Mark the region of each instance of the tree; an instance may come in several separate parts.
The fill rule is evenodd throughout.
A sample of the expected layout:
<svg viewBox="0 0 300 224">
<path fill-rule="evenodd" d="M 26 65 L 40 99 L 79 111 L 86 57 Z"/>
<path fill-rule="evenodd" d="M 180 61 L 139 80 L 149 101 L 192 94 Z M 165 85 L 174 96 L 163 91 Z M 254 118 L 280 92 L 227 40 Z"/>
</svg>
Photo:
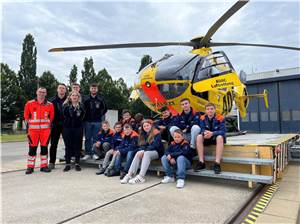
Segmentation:
<svg viewBox="0 0 300 224">
<path fill-rule="evenodd" d="M 20 88 L 17 84 L 18 82 L 16 73 L 10 69 L 8 65 L 6 64 L 1 63 L 1 113 L 1 117 L 2 123 L 8 122 L 13 120 L 15 119 L 17 114 L 21 112 L 20 108 L 19 107 L 19 96 L 21 92 Z"/>
<path fill-rule="evenodd" d="M 81 72 L 82 74 L 82 78 L 80 82 L 81 90 L 82 93 L 86 95 L 90 94 L 89 93 L 89 85 L 94 82 L 96 82 L 96 74 L 93 65 L 93 60 L 91 56 L 88 60 L 88 58 L 85 58 L 84 63 L 84 68 Z"/>
<path fill-rule="evenodd" d="M 39 79 L 39 86 L 45 87 L 47 90 L 47 96 L 48 98 L 56 95 L 57 91 L 57 87 L 59 83 L 58 81 L 53 74 L 49 71 L 44 71 L 42 75 Z"/>
<path fill-rule="evenodd" d="M 71 70 L 69 77 L 69 87 L 70 89 L 73 83 L 77 83 L 77 70 L 78 70 L 76 65 L 74 64 Z"/>
<path fill-rule="evenodd" d="M 149 64 L 152 63 L 152 57 L 149 55 L 144 55 L 141 60 L 141 64 L 138 71 L 139 72 L 145 67 Z"/>
<path fill-rule="evenodd" d="M 36 70 L 37 54 L 37 48 L 36 48 L 33 36 L 31 34 L 27 34 L 23 42 L 23 50 L 21 56 L 21 60 L 20 69 L 18 73 L 18 78 L 19 84 L 22 89 L 24 92 L 24 96 L 26 100 L 34 98 L 36 94 L 37 82 Z"/>
</svg>

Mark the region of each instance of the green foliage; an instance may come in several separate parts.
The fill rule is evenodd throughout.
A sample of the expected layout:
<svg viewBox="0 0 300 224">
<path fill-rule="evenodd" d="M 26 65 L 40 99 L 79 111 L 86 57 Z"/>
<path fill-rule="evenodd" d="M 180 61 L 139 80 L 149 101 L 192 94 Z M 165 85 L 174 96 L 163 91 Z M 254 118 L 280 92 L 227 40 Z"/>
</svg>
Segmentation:
<svg viewBox="0 0 300 224">
<path fill-rule="evenodd" d="M 45 87 L 47 90 L 47 98 L 49 98 L 55 96 L 57 92 L 57 87 L 59 83 L 58 81 L 53 74 L 49 71 L 44 71 L 42 75 L 39 79 L 39 86 Z"/>
<path fill-rule="evenodd" d="M 149 55 L 144 55 L 141 60 L 141 64 L 138 71 L 139 72 L 145 67 L 149 64 L 152 63 L 152 57 Z"/>
<path fill-rule="evenodd" d="M 25 100 L 31 99 L 35 97 L 36 93 L 37 85 L 36 66 L 37 58 L 37 48 L 36 48 L 33 36 L 31 34 L 27 34 L 23 42 L 23 48 L 21 56 L 21 60 L 20 69 L 18 73 L 18 78 L 19 84 L 22 89 L 24 93 Z"/>
<path fill-rule="evenodd" d="M 1 119 L 3 123 L 6 122 L 14 120 L 19 112 L 20 111 L 19 106 L 19 96 L 21 92 L 21 91 L 20 87 L 16 84 L 18 83 L 17 77 L 14 71 L 11 70 L 7 64 L 5 64 L 1 63 Z"/>
<path fill-rule="evenodd" d="M 69 90 L 71 90 L 71 87 L 73 83 L 77 83 L 77 71 L 78 69 L 76 65 L 74 64 L 69 75 L 69 80 L 68 82 Z"/>
<path fill-rule="evenodd" d="M 88 95 L 89 93 L 89 85 L 92 83 L 97 82 L 96 75 L 93 65 L 93 60 L 91 56 L 88 60 L 88 58 L 85 58 L 84 63 L 84 68 L 81 72 L 82 74 L 82 78 L 80 82 L 81 89 L 81 93 L 85 95 Z"/>
</svg>

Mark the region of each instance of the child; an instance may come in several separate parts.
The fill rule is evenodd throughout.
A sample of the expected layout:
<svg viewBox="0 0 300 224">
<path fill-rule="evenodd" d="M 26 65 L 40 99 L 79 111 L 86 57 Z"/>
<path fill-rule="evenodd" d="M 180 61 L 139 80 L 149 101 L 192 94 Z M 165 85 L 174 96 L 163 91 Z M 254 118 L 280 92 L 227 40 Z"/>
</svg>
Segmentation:
<svg viewBox="0 0 300 224">
<path fill-rule="evenodd" d="M 117 147 L 121 144 L 122 140 L 122 125 L 120 122 L 116 122 L 114 126 L 115 133 L 113 134 L 112 141 L 112 145 L 111 149 L 106 152 L 104 160 L 101 166 L 99 163 L 99 171 L 96 172 L 97 175 L 100 175 L 104 173 L 106 175 L 108 175 L 110 170 L 113 168 L 115 162 L 116 156 L 116 147 Z M 112 157 L 111 161 L 109 161 L 111 157 Z"/>
<path fill-rule="evenodd" d="M 211 145 L 216 145 L 216 155 L 215 162 L 213 166 L 213 171 L 214 169 L 215 174 L 220 174 L 221 172 L 220 162 L 221 160 L 224 147 L 224 143 L 226 143 L 226 137 L 225 118 L 221 115 L 216 113 L 216 106 L 212 103 L 207 103 L 205 107 L 205 115 L 200 116 L 200 123 L 201 131 L 197 138 L 197 150 L 199 161 L 194 169 L 196 172 L 205 169 L 204 152 L 204 146 Z"/>
<path fill-rule="evenodd" d="M 135 129 L 133 129 L 137 132 L 139 132 L 139 131 L 141 128 L 141 124 L 144 119 L 144 115 L 141 113 L 137 113 L 137 115 L 136 113 L 134 117 L 135 123 Z"/>
<path fill-rule="evenodd" d="M 131 111 L 127 110 L 123 110 L 122 114 L 122 118 L 120 122 L 122 123 L 122 127 L 123 126 L 126 124 L 130 124 L 132 126 L 133 130 L 135 130 L 136 124 L 135 120 L 134 119 L 133 117 L 132 119 L 132 115 Z"/>
<path fill-rule="evenodd" d="M 117 152 L 116 153 L 117 155 L 115 164 L 114 169 L 111 174 L 113 177 L 113 175 L 117 175 L 120 173 L 121 169 L 121 163 L 124 158 L 126 158 L 126 163 L 124 168 L 121 173 L 120 178 L 122 180 L 127 173 L 137 150 L 138 144 L 138 134 L 134 131 L 133 131 L 131 126 L 129 124 L 125 124 L 123 130 L 123 139 L 121 144 L 116 148 Z"/>
<path fill-rule="evenodd" d="M 156 123 L 157 128 L 159 129 L 161 133 L 162 139 L 170 143 L 172 138 L 171 139 L 171 135 L 169 131 L 170 127 L 172 123 L 173 117 L 170 111 L 167 106 L 165 106 L 160 109 L 161 115 L 161 117 Z"/>
<path fill-rule="evenodd" d="M 130 183 L 131 184 L 141 183 L 145 182 L 145 176 L 151 161 L 160 158 L 163 154 L 163 145 L 162 145 L 160 132 L 153 126 L 153 121 L 149 119 L 145 119 L 147 120 L 143 120 L 141 129 L 138 140 L 138 144 L 139 146 L 138 151 L 135 155 L 130 167 L 128 173 L 121 181 L 122 184 Z M 140 161 L 141 163 L 140 173 L 133 178 L 137 171 L 140 165 Z"/>
<path fill-rule="evenodd" d="M 93 146 L 92 150 L 94 153 L 93 157 L 96 161 L 97 160 L 100 158 L 104 158 L 104 157 L 106 153 L 111 147 L 112 142 L 112 138 L 114 134 L 113 130 L 110 129 L 110 126 L 108 121 L 103 121 L 102 124 L 102 128 L 100 132 L 98 134 L 96 143 Z"/>
<path fill-rule="evenodd" d="M 186 175 L 186 169 L 190 169 L 191 167 L 193 155 L 192 157 L 192 151 L 189 144 L 184 138 L 182 130 L 178 129 L 174 131 L 173 136 L 174 140 L 169 146 L 161 160 L 163 167 L 166 173 L 166 175 L 162 181 L 161 182 L 165 184 L 168 183 L 172 183 L 175 181 L 174 178 L 174 172 L 177 167 L 176 177 L 177 179 L 177 183 L 176 187 L 179 188 L 183 188 L 184 186 L 184 182 Z"/>
</svg>

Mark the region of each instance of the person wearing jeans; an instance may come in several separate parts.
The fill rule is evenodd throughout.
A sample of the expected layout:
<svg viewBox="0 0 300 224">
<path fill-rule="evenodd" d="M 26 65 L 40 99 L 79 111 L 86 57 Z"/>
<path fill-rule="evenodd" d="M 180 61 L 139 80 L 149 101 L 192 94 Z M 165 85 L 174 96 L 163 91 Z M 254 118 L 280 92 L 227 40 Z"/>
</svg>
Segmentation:
<svg viewBox="0 0 300 224">
<path fill-rule="evenodd" d="M 97 94 L 98 92 L 98 85 L 96 84 L 91 84 L 90 87 L 90 96 L 84 101 L 84 105 L 86 109 L 85 124 L 85 155 L 82 160 L 87 160 L 93 156 L 92 146 L 96 141 L 98 132 L 100 131 L 101 123 L 105 114 L 107 111 L 107 107 L 105 102 L 103 98 Z"/>
<path fill-rule="evenodd" d="M 174 131 L 173 136 L 174 140 L 169 146 L 161 160 L 163 167 L 166 173 L 166 175 L 162 181 L 160 181 L 164 184 L 168 183 L 172 183 L 175 181 L 174 176 L 175 171 L 177 168 L 176 175 L 177 183 L 176 187 L 179 188 L 183 188 L 184 186 L 184 181 L 186 177 L 186 170 L 191 168 L 192 160 L 192 151 L 190 147 L 188 142 L 184 139 L 183 132 L 179 129 Z"/>
</svg>

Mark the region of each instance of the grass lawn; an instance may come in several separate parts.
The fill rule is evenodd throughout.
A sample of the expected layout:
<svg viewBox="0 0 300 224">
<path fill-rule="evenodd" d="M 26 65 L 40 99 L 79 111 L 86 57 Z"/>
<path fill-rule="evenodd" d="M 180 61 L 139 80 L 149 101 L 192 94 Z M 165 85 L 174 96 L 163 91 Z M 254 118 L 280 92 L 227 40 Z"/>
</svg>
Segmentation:
<svg viewBox="0 0 300 224">
<path fill-rule="evenodd" d="M 27 135 L 25 134 L 18 134 L 12 135 L 14 134 L 10 135 L 6 134 L 1 134 L 0 142 L 7 142 L 22 141 L 27 141 Z"/>
</svg>

